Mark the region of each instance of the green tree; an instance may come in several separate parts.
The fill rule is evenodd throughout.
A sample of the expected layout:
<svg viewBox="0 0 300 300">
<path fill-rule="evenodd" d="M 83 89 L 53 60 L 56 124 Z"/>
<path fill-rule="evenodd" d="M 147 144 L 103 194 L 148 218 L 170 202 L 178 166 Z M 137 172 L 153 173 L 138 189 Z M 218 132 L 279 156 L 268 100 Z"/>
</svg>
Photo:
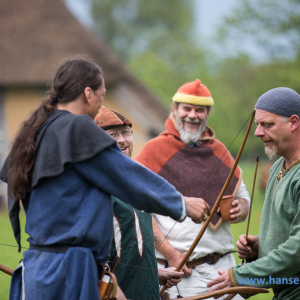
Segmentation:
<svg viewBox="0 0 300 300">
<path fill-rule="evenodd" d="M 276 0 L 242 0 L 237 7 L 221 26 L 219 31 L 222 43 L 230 43 L 240 50 L 230 57 L 219 59 L 215 67 L 216 71 L 213 80 L 210 84 L 210 88 L 216 91 L 215 96 L 217 104 L 215 114 L 211 116 L 212 123 L 220 118 L 228 120 L 223 128 L 218 122 L 215 130 L 217 135 L 227 145 L 234 137 L 236 130 L 242 126 L 253 109 L 258 97 L 270 89 L 281 86 L 289 87 L 300 93 L 300 84 L 298 79 L 300 74 L 300 38 L 300 0 L 294 0 L 282 1 Z M 258 64 L 252 61 L 245 45 L 255 45 L 261 51 L 267 54 L 268 59 Z M 246 151 L 254 157 L 258 153 L 263 152 L 263 144 L 251 134 Z M 237 145 L 232 145 L 231 152 L 236 153 L 242 137 L 237 137 Z M 245 47 L 239 49 L 239 44 Z"/>
<path fill-rule="evenodd" d="M 94 20 L 94 29 L 123 59 L 127 60 L 135 56 L 139 53 L 155 49 L 161 55 L 160 46 L 169 42 L 170 36 L 177 36 L 178 43 L 186 40 L 186 36 L 192 33 L 190 31 L 193 25 L 192 8 L 192 1 L 171 0 L 173 2 L 155 0 L 151 1 L 143 0 L 117 0 L 113 1 L 109 0 L 92 0 L 92 13 Z"/>
<path fill-rule="evenodd" d="M 218 70 L 216 74 L 208 84 L 215 100 L 215 110 L 208 121 L 213 125 L 217 138 L 221 139 L 225 145 L 229 145 L 234 138 L 238 131 L 244 124 L 253 110 L 257 100 L 262 94 L 271 89 L 282 86 L 288 87 L 293 89 L 300 93 L 300 58 L 298 57 L 294 60 L 289 61 L 276 59 L 259 65 L 253 64 L 250 58 L 245 55 L 234 58 L 228 58 L 218 63 Z M 246 147 L 245 154 L 254 158 L 258 152 L 263 154 L 264 150 L 263 144 L 258 139 L 253 136 L 254 131 L 253 129 Z M 238 136 L 235 143 L 231 146 L 230 151 L 234 154 L 236 154 L 241 143 L 245 128 L 240 136 Z M 218 120 L 222 120 L 223 125 Z"/>
<path fill-rule="evenodd" d="M 141 81 L 167 105 L 171 104 L 171 98 L 182 84 L 199 78 L 210 90 L 215 101 L 215 108 L 209 119 L 209 123 L 215 131 L 217 136 L 225 145 L 229 146 L 252 112 L 258 97 L 269 89 L 278 86 L 288 86 L 299 91 L 297 84 L 299 60 L 282 61 L 270 55 L 270 61 L 261 65 L 255 65 L 248 55 L 241 53 L 234 58 L 220 59 L 198 47 L 200 38 L 196 39 L 193 29 L 193 2 L 176 0 L 172 1 L 122 0 L 91 0 L 94 20 L 94 29 L 113 49 L 124 61 L 128 67 Z M 239 42 L 244 45 L 244 35 L 251 37 L 253 41 L 259 41 L 259 36 L 263 28 L 270 29 L 265 31 L 266 43 L 261 45 L 271 54 L 277 51 L 269 51 L 268 40 L 273 41 L 269 34 L 275 35 L 274 41 L 278 40 L 282 33 L 293 32 L 293 26 L 287 24 L 295 24 L 291 7 L 295 4 L 294 13 L 296 13 L 297 1 L 289 0 L 286 5 L 284 15 L 292 20 L 280 23 L 276 14 L 277 27 L 273 25 L 271 16 L 282 6 L 278 0 L 257 0 L 249 1 L 243 0 L 240 6 L 222 26 L 224 39 L 229 39 L 233 29 L 239 34 Z M 256 152 L 263 152 L 263 145 L 255 138 L 252 132 L 243 156 L 248 155 L 256 156 Z M 236 155 L 246 130 L 246 125 L 230 147 L 230 151 Z M 268 20 L 263 19 L 265 15 Z"/>
<path fill-rule="evenodd" d="M 172 2 L 155 0 L 151 1 L 143 0 L 117 0 L 113 1 L 109 0 L 92 0 L 92 12 L 94 20 L 94 30 L 101 38 L 105 40 L 124 61 L 131 71 L 153 92 L 167 105 L 171 103 L 171 99 L 178 87 L 187 82 L 200 78 L 203 82 L 209 75 L 207 64 L 207 54 L 196 45 L 195 39 L 193 15 L 193 1 L 172 0 Z"/>
<path fill-rule="evenodd" d="M 278 58 L 293 59 L 298 55 L 300 46 L 300 0 L 288 0 L 284 1 L 278 0 L 242 0 L 239 5 L 225 21 L 220 28 L 219 33 L 220 40 L 233 44 L 233 47 L 245 50 L 245 45 L 257 47 L 261 51 L 265 52 L 269 59 Z"/>
<path fill-rule="evenodd" d="M 249 57 L 245 55 L 242 55 L 237 58 L 229 58 L 219 61 L 216 72 L 207 84 L 212 92 L 215 103 L 215 107 L 210 116 L 209 123 L 214 129 L 216 136 L 227 146 L 232 154 L 236 156 L 246 132 L 249 120 L 259 93 L 252 88 L 254 84 L 256 70 Z M 243 158 L 251 155 L 256 157 L 256 141 L 254 135 L 254 125 L 252 125 L 252 130 L 247 142 L 247 146 L 244 151 Z"/>
</svg>

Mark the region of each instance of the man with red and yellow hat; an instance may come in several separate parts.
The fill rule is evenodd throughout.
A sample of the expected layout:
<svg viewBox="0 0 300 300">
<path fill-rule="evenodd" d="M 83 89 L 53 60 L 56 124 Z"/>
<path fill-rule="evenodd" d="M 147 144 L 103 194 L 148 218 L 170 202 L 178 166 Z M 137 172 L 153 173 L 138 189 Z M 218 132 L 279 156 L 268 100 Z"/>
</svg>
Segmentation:
<svg viewBox="0 0 300 300">
<path fill-rule="evenodd" d="M 234 160 L 223 144 L 215 138 L 214 131 L 207 124 L 207 120 L 214 101 L 207 87 L 199 79 L 181 86 L 173 98 L 173 110 L 166 122 L 166 131 L 150 141 L 143 147 L 136 160 L 170 182 L 182 195 L 203 198 L 212 208 L 222 188 L 233 165 Z M 223 220 L 220 214 L 215 214 L 201 240 L 190 257 L 190 261 L 185 264 L 182 269 L 186 277 L 175 287 L 167 290 L 171 299 L 176 298 L 177 294 L 187 297 L 205 292 L 209 289 L 206 286 L 208 282 L 218 276 L 218 270 L 224 270 L 236 264 L 231 251 L 234 247 L 229 223 L 237 223 L 245 220 L 248 214 L 249 200 L 249 195 L 242 180 L 242 170 L 238 167 L 224 195 L 233 195 L 234 200 L 228 210 L 229 216 L 229 222 Z M 161 269 L 165 266 L 177 267 L 192 244 L 195 238 L 200 231 L 204 223 L 194 224 L 188 220 L 178 224 L 173 229 L 174 223 L 170 218 L 154 214 L 153 226 L 155 245 L 159 248 L 156 254 L 158 264 Z M 242 299 L 238 295 L 233 299 Z"/>
</svg>

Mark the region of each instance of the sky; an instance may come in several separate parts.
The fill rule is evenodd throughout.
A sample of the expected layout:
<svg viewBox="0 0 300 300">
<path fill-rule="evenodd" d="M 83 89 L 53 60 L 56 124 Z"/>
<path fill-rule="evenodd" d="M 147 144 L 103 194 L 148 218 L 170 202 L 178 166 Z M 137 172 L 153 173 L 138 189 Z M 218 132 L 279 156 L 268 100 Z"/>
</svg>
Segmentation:
<svg viewBox="0 0 300 300">
<path fill-rule="evenodd" d="M 192 0 L 195 5 L 195 26 L 197 37 L 200 43 L 205 39 L 205 44 L 210 46 L 203 48 L 210 49 L 222 57 L 224 53 L 233 53 L 237 48 L 220 48 L 213 40 L 214 35 L 216 35 L 218 26 L 220 25 L 224 17 L 229 15 L 235 7 L 239 4 L 239 0 Z M 68 8 L 79 21 L 86 27 L 91 27 L 92 23 L 92 19 L 90 15 L 90 9 L 89 1 L 85 0 L 64 0 Z M 242 45 L 239 46 L 253 57 L 257 61 L 263 61 L 266 59 L 263 53 L 256 47 L 254 43 L 249 41 Z"/>
<path fill-rule="evenodd" d="M 215 32 L 217 27 L 220 23 L 223 17 L 230 13 L 233 8 L 235 7 L 239 0 L 193 0 L 195 4 L 195 25 L 199 36 L 211 37 Z M 65 0 L 66 5 L 79 21 L 85 26 L 90 27 L 91 23 L 90 10 L 89 1 L 83 0 Z"/>
<path fill-rule="evenodd" d="M 237 5 L 239 0 L 194 0 L 195 4 L 195 26 L 200 36 L 204 36 L 208 38 L 212 37 L 216 32 L 216 30 L 221 23 L 224 17 L 231 13 L 232 9 Z"/>
<path fill-rule="evenodd" d="M 87 27 L 90 27 L 92 23 L 91 20 L 92 22 L 90 15 L 90 8 L 89 1 L 83 0 L 64 0 L 65 3 L 68 8 L 73 14 L 81 23 L 83 25 Z"/>
</svg>

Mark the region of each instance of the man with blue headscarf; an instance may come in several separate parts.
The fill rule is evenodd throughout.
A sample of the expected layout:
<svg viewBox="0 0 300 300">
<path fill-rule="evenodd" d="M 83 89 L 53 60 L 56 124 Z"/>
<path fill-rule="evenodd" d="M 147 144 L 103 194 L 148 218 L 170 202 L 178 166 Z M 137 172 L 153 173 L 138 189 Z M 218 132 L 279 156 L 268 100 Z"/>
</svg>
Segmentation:
<svg viewBox="0 0 300 300">
<path fill-rule="evenodd" d="M 261 219 L 260 231 L 258 236 L 248 236 L 247 241 L 243 234 L 237 242 L 238 256 L 251 262 L 244 265 L 240 265 L 225 271 L 218 271 L 221 276 L 210 282 L 208 286 L 216 285 L 213 289 L 221 289 L 232 286 L 243 285 L 268 288 L 272 288 L 274 293 L 274 299 L 300 299 L 300 288 L 299 284 L 300 270 L 300 152 L 300 94 L 289 88 L 279 87 L 268 91 L 259 98 L 255 106 L 256 110 L 255 121 L 257 125 L 255 136 L 264 142 L 266 155 L 271 159 L 278 155 L 282 156 L 274 164 L 270 171 L 268 184 L 266 189 L 265 198 Z"/>
</svg>

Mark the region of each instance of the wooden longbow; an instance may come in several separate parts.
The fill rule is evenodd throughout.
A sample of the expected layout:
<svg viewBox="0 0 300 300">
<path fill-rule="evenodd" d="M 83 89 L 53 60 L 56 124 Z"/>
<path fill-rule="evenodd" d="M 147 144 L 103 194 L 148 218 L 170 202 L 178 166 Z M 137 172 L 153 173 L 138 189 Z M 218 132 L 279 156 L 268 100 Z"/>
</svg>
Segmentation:
<svg viewBox="0 0 300 300">
<path fill-rule="evenodd" d="M 176 269 L 176 271 L 180 271 L 183 266 L 189 258 L 195 248 L 199 242 L 208 226 L 214 214 L 217 210 L 220 202 L 228 186 L 237 167 L 240 158 L 244 148 L 246 142 L 249 135 L 254 118 L 255 114 L 255 109 L 252 113 L 250 121 L 245 135 L 237 156 L 233 166 L 223 187 L 211 211 L 211 215 L 208 217 L 196 238 L 188 251 Z M 160 293 L 160 295 L 162 295 L 166 289 L 166 285 L 165 285 L 161 288 Z"/>
</svg>

